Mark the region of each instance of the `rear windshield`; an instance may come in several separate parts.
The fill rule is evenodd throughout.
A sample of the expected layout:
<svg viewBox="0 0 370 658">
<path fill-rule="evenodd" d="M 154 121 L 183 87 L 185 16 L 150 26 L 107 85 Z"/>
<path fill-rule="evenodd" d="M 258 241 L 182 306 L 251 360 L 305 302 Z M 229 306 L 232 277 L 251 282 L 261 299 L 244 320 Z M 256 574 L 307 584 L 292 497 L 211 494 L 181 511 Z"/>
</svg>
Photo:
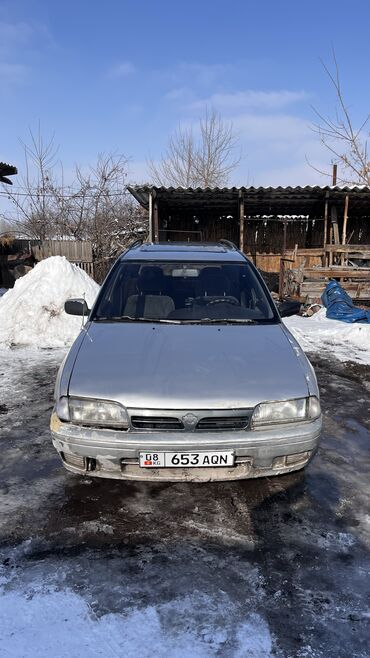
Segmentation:
<svg viewBox="0 0 370 658">
<path fill-rule="evenodd" d="M 261 281 L 248 262 L 239 263 L 201 262 L 126 262 L 117 265 L 106 282 L 97 301 L 92 320 L 111 321 L 122 321 L 207 322 L 272 322 L 278 320 L 275 308 Z"/>
</svg>

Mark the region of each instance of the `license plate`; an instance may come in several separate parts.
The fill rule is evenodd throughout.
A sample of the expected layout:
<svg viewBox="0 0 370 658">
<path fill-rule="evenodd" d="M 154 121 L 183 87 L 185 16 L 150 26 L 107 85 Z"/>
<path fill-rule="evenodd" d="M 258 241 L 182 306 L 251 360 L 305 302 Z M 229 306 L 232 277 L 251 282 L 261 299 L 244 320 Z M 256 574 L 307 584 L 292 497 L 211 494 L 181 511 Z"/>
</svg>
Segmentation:
<svg viewBox="0 0 370 658">
<path fill-rule="evenodd" d="M 231 451 L 214 451 L 210 452 L 140 452 L 140 467 L 145 468 L 178 468 L 217 467 L 234 466 L 234 453 Z"/>
</svg>

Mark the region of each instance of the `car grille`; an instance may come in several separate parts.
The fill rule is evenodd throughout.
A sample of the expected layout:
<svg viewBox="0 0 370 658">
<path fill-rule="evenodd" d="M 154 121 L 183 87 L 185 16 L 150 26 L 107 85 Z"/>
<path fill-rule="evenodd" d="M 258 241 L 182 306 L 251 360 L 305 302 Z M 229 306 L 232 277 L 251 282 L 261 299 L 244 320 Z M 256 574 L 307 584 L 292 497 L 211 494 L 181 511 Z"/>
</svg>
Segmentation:
<svg viewBox="0 0 370 658">
<path fill-rule="evenodd" d="M 186 410 L 175 411 L 169 412 L 162 409 L 157 415 L 152 412 L 149 416 L 147 411 L 135 409 L 131 415 L 131 426 L 133 430 L 146 431 L 186 431 L 197 432 L 216 431 L 240 431 L 248 428 L 252 410 L 245 409 L 209 412 L 213 415 L 208 415 L 206 410 L 194 411 L 186 412 Z"/>
<path fill-rule="evenodd" d="M 199 420 L 196 427 L 196 431 L 223 431 L 238 430 L 245 429 L 249 422 L 249 416 L 229 416 L 221 417 L 216 416 L 212 417 L 206 417 Z"/>
<path fill-rule="evenodd" d="M 153 430 L 183 430 L 184 426 L 181 420 L 175 417 L 157 416 L 131 416 L 131 422 L 132 426 L 136 429 Z"/>
</svg>

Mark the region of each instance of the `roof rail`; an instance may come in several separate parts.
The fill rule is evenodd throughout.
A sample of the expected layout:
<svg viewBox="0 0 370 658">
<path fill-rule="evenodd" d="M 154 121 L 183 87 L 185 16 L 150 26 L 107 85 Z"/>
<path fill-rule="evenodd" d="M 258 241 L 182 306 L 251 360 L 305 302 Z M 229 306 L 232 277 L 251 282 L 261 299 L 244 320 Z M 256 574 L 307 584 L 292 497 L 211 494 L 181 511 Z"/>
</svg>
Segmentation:
<svg viewBox="0 0 370 658">
<path fill-rule="evenodd" d="M 233 242 L 226 239 L 221 239 L 220 238 L 219 243 L 224 245 L 234 250 L 238 250 L 238 248 Z"/>
<path fill-rule="evenodd" d="M 127 251 L 136 247 L 136 246 L 140 246 L 138 245 L 143 244 L 143 239 L 140 238 L 136 240 L 127 247 Z"/>
</svg>

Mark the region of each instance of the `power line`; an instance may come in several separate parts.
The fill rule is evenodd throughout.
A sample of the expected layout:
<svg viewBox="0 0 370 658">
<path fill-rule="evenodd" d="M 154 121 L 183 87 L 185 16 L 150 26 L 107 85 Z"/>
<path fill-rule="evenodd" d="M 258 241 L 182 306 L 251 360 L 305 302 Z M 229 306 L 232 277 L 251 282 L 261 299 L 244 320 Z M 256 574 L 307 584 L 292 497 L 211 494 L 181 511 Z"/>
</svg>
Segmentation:
<svg viewBox="0 0 370 658">
<path fill-rule="evenodd" d="M 7 192 L 4 190 L 0 190 L 0 195 L 6 197 L 10 199 L 14 196 L 22 197 L 39 198 L 43 198 L 76 199 L 76 198 L 95 199 L 100 194 L 102 198 L 111 197 L 123 196 L 127 194 L 126 189 L 121 192 L 106 192 L 104 193 L 98 192 L 95 194 L 86 194 L 76 193 L 67 195 L 58 193 L 56 194 L 40 192 L 41 193 L 33 192 Z"/>
</svg>

